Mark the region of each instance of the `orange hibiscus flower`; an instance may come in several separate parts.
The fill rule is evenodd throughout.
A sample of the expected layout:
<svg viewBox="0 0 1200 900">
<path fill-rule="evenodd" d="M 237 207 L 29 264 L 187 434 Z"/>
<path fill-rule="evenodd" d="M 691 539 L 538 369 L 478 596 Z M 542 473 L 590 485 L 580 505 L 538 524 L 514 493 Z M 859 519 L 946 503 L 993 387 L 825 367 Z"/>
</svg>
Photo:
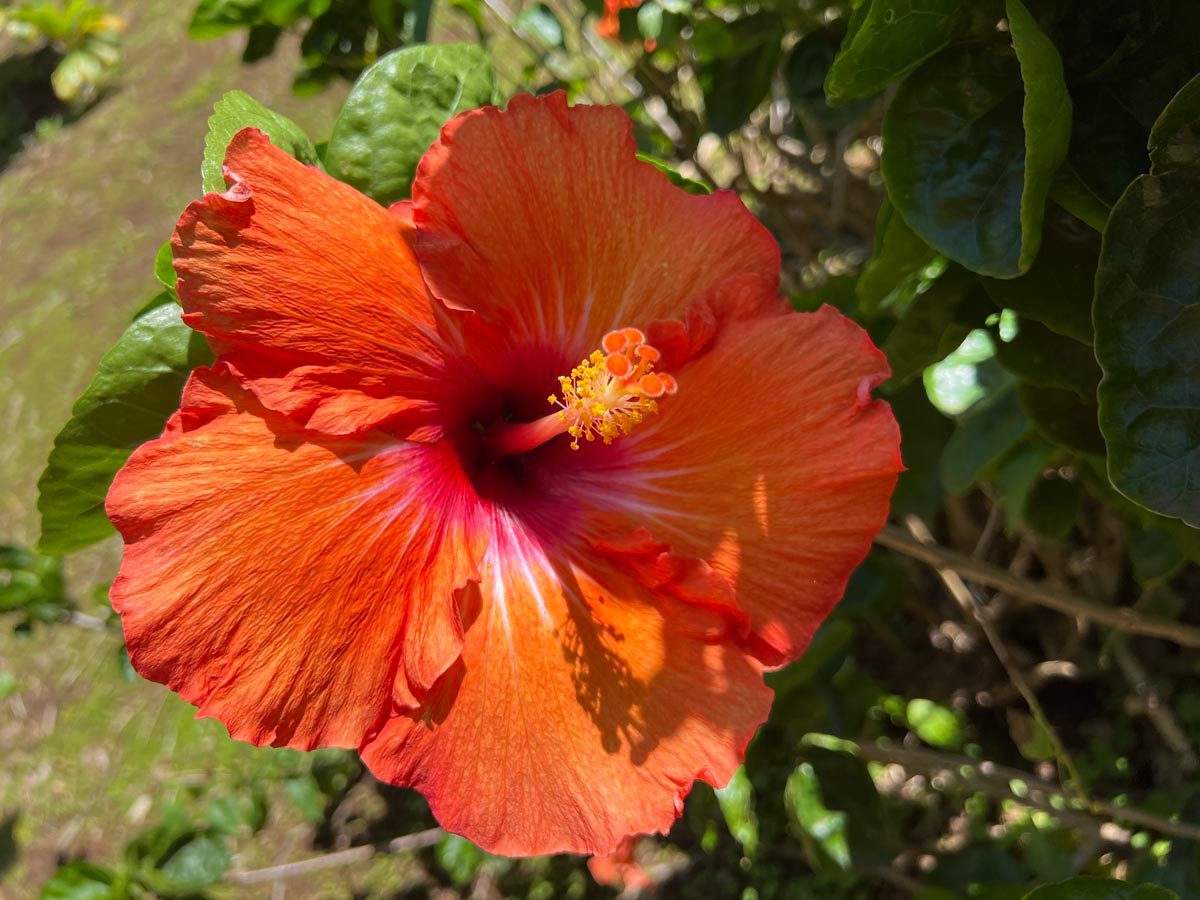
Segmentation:
<svg viewBox="0 0 1200 900">
<path fill-rule="evenodd" d="M 112 594 L 136 669 L 223 722 L 233 737 L 260 745 L 356 748 L 378 778 L 421 790 L 441 824 L 495 853 L 611 852 L 626 835 L 670 828 L 694 779 L 724 785 L 771 705 L 761 672 L 799 656 L 881 527 L 900 464 L 897 428 L 887 405 L 870 397 L 888 368 L 863 331 L 832 309 L 795 315 L 778 299 L 779 249 L 734 193 L 690 196 L 636 157 L 629 119 L 616 107 L 569 107 L 561 94 L 472 111 L 452 119 L 420 165 L 411 200 L 388 210 L 244 129 L 227 148 L 228 190 L 189 205 L 172 240 L 185 318 L 218 352 L 215 366 L 195 371 L 163 436 L 139 448 L 113 483 L 107 509 L 126 546 Z"/>
</svg>

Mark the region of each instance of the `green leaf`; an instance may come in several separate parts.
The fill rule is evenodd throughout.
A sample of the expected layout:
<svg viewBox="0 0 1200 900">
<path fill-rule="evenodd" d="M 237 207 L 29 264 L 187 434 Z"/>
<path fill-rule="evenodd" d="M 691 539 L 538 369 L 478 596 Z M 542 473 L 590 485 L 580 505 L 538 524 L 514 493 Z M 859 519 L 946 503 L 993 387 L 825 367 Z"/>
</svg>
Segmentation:
<svg viewBox="0 0 1200 900">
<path fill-rule="evenodd" d="M 827 807 L 821 795 L 821 788 L 816 772 L 811 763 L 806 762 L 799 765 L 786 782 L 785 803 L 795 828 L 799 833 L 805 854 L 813 868 L 819 871 L 832 869 L 844 871 L 849 869 L 852 863 L 847 835 L 846 813 Z"/>
<path fill-rule="evenodd" d="M 1148 146 L 1150 154 L 1152 174 L 1158 174 L 1175 169 L 1189 167 L 1193 170 L 1200 170 L 1200 75 L 1197 75 L 1178 92 L 1161 114 L 1151 130 Z"/>
<path fill-rule="evenodd" d="M 288 779 L 285 783 L 285 793 L 288 798 L 307 821 L 316 824 L 323 822 L 325 817 L 326 798 L 313 775 L 306 774 Z"/>
<path fill-rule="evenodd" d="M 1050 441 L 1077 452 L 1102 456 L 1105 452 L 1105 444 L 1097 423 L 1098 408 L 1092 397 L 1084 398 L 1071 390 L 1022 384 L 1019 389 L 1020 405 L 1037 431 Z"/>
<path fill-rule="evenodd" d="M 917 698 L 909 701 L 906 708 L 906 718 L 909 726 L 920 739 L 931 746 L 947 749 L 957 749 L 961 746 L 963 739 L 962 727 L 956 714 L 950 709 L 927 699 Z"/>
<path fill-rule="evenodd" d="M 1075 391 L 1082 397 L 1094 399 L 1101 374 L 1091 347 L 1055 332 L 1035 321 L 1018 317 L 1016 335 L 1009 341 L 1000 340 L 995 343 L 996 359 L 1009 371 L 1032 384 Z"/>
<path fill-rule="evenodd" d="M 267 799 L 261 784 L 255 781 L 248 789 L 215 798 L 205 810 L 205 817 L 212 830 L 225 834 L 234 834 L 244 827 L 255 833 L 265 825 L 267 814 Z"/>
<path fill-rule="evenodd" d="M 1059 477 L 1041 478 L 1034 483 L 1025 503 L 1024 520 L 1037 533 L 1055 539 L 1065 538 L 1075 524 L 1081 510 L 1083 496 L 1080 483 Z"/>
<path fill-rule="evenodd" d="M 1135 580 L 1143 586 L 1162 583 L 1174 576 L 1187 561 L 1184 554 L 1169 532 L 1157 528 L 1135 525 L 1130 528 L 1129 543 L 1129 555 Z"/>
<path fill-rule="evenodd" d="M 995 467 L 992 480 L 1003 502 L 1006 528 L 1012 534 L 1025 519 L 1028 505 L 1032 492 L 1047 468 L 1060 451 L 1038 439 L 1024 439 L 1013 448 Z"/>
<path fill-rule="evenodd" d="M 1200 284 L 1196 274 L 1200 267 L 1200 167 L 1139 177 L 1128 189 L 1114 208 L 1103 244 L 1095 294 L 1096 354 L 1105 376 L 1099 390 L 1100 424 L 1109 453 L 1109 475 L 1114 486 L 1133 501 L 1164 515 L 1200 526 L 1200 486 L 1194 473 L 1200 470 Z"/>
<path fill-rule="evenodd" d="M 171 855 L 161 867 L 161 875 L 172 889 L 182 892 L 194 892 L 215 884 L 220 881 L 231 864 L 231 857 L 223 839 L 213 835 L 201 835 L 189 841 Z"/>
<path fill-rule="evenodd" d="M 43 520 L 39 547 L 45 552 L 60 554 L 77 550 L 108 536 L 112 531 L 104 510 L 104 498 L 114 475 L 137 446 L 159 435 L 168 417 L 175 411 L 189 370 L 212 361 L 212 354 L 202 337 L 182 323 L 180 306 L 168 300 L 137 317 L 102 360 L 95 378 L 73 407 L 72 417 L 57 436 L 47 466 L 40 479 L 38 507 Z"/>
<path fill-rule="evenodd" d="M 943 498 L 943 491 L 938 475 L 938 465 L 946 444 L 953 431 L 953 423 L 930 403 L 923 384 L 915 382 L 900 391 L 890 394 L 888 399 L 901 431 L 901 454 L 907 468 L 900 476 L 892 498 L 892 510 L 895 515 L 915 514 L 924 518 L 932 516 L 940 506 Z"/>
<path fill-rule="evenodd" d="M 286 151 L 303 163 L 313 165 L 318 162 L 317 152 L 310 139 L 294 122 L 264 106 L 244 92 L 236 90 L 226 93 L 214 106 L 214 110 L 208 121 L 204 155 L 201 170 L 203 191 L 208 192 L 224 192 L 227 186 L 222 170 L 228 144 L 237 133 L 246 127 L 254 127 L 263 132 L 274 145 Z"/>
<path fill-rule="evenodd" d="M 894 373 L 890 384 L 894 387 L 901 387 L 929 366 L 943 359 L 958 347 L 972 330 L 983 324 L 988 315 L 995 311 L 993 305 L 971 276 L 962 269 L 955 268 L 945 273 L 924 293 L 918 295 L 888 336 L 883 348 Z"/>
<path fill-rule="evenodd" d="M 723 138 L 740 128 L 767 95 L 782 52 L 783 22 L 776 13 L 761 12 L 739 18 L 730 23 L 715 18 L 705 19 L 696 23 L 693 44 L 698 58 L 697 79 L 703 91 L 707 128 Z"/>
<path fill-rule="evenodd" d="M 554 12 L 544 3 L 537 3 L 523 9 L 517 16 L 513 23 L 514 28 L 534 35 L 545 44 L 551 47 L 563 46 L 563 28 Z"/>
<path fill-rule="evenodd" d="M 437 137 L 441 126 L 456 113 L 491 103 L 494 87 L 492 70 L 486 52 L 472 43 L 410 46 L 385 55 L 366 70 L 353 87 L 335 123 L 324 159 L 329 172 L 385 205 L 409 196 L 418 161 Z"/>
<path fill-rule="evenodd" d="M 1078 877 L 1056 884 L 1039 887 L 1025 896 L 1024 900 L 1179 900 L 1178 895 L 1167 889 L 1152 885 L 1134 885 L 1126 882 L 1090 877 Z"/>
<path fill-rule="evenodd" d="M 653 166 L 666 176 L 675 185 L 682 188 L 690 194 L 706 195 L 711 193 L 711 189 L 706 185 L 685 176 L 666 162 L 644 153 L 637 153 L 637 159 Z"/>
<path fill-rule="evenodd" d="M 943 454 L 940 467 L 942 482 L 946 491 L 956 494 L 966 491 L 985 475 L 1029 430 L 1029 421 L 1022 409 L 1015 391 L 1009 390 L 985 404 L 981 404 L 962 417 Z"/>
<path fill-rule="evenodd" d="M 1085 181 L 1073 164 L 1068 160 L 1059 168 L 1050 192 L 1051 199 L 1077 219 L 1085 223 L 1098 233 L 1102 233 L 1106 230 L 1108 217 L 1112 206 Z M 1044 247 L 1044 252 L 1038 256 L 1040 261 L 1049 251 Z"/>
<path fill-rule="evenodd" d="M 759 836 L 758 823 L 754 807 L 754 790 L 743 766 L 737 769 L 726 786 L 715 791 L 723 816 L 731 834 L 742 847 L 746 858 L 753 860 L 756 854 Z"/>
<path fill-rule="evenodd" d="M 843 106 L 832 106 L 826 96 L 824 84 L 844 36 L 843 30 L 835 24 L 828 27 L 814 30 L 803 36 L 791 50 L 785 68 L 785 79 L 793 108 L 797 112 L 806 131 L 810 122 L 823 132 L 835 132 L 850 125 L 860 119 L 872 105 L 871 98 L 855 101 Z M 824 138 L 824 133 L 808 135 L 814 141 Z"/>
<path fill-rule="evenodd" d="M 1017 279 L 981 279 L 984 288 L 997 306 L 1017 312 L 1022 316 L 1039 322 L 1054 331 L 1090 346 L 1093 342 L 1092 306 L 1096 268 L 1099 259 L 1100 241 L 1095 233 L 1072 223 L 1070 219 L 1051 217 L 1044 234 L 1043 251 L 1029 272 Z"/>
<path fill-rule="evenodd" d="M 1006 278 L 1018 276 L 1032 265 L 1039 249 L 1044 205 L 1055 173 L 1067 150 L 1071 114 L 1062 83 L 1061 64 L 1052 45 L 1027 22 L 1020 27 L 1019 65 L 1011 47 L 992 43 L 951 47 L 930 60 L 902 84 L 884 120 L 882 169 L 890 197 L 910 228 L 937 250 L 980 274 Z"/>
<path fill-rule="evenodd" d="M 994 359 L 994 342 L 991 332 L 981 328 L 971 332 L 957 349 L 942 361 L 926 369 L 922 380 L 931 403 L 943 414 L 958 417 L 971 414 L 976 407 L 983 408 L 991 398 L 995 398 L 1016 382 Z"/>
<path fill-rule="evenodd" d="M 488 854 L 468 840 L 458 835 L 449 834 L 437 845 L 435 853 L 438 864 L 456 886 L 464 887 L 470 884 L 479 868 L 488 860 Z"/>
<path fill-rule="evenodd" d="M 173 300 L 176 296 L 177 275 L 173 265 L 173 254 L 170 241 L 163 243 L 156 254 L 154 268 L 156 277 L 165 290 Z M 152 299 L 156 301 L 160 299 L 161 295 Z"/>
<path fill-rule="evenodd" d="M 841 48 L 825 80 L 825 90 L 830 103 L 837 105 L 878 93 L 890 82 L 901 77 L 947 45 L 947 18 L 959 4 L 960 0 L 864 0 L 856 9 Z"/>
<path fill-rule="evenodd" d="M 76 861 L 60 867 L 50 879 L 41 887 L 40 900 L 121 900 L 127 895 L 114 885 L 116 878 L 110 870 L 84 861 Z"/>
<path fill-rule="evenodd" d="M 799 828 L 806 855 L 817 870 L 860 868 L 865 869 L 881 863 L 888 858 L 893 838 L 882 801 L 864 762 L 851 752 L 825 746 L 824 735 L 808 735 L 802 750 L 805 761 L 789 777 L 785 791 L 785 803 L 795 825 Z"/>
<path fill-rule="evenodd" d="M 1065 83 L 1062 60 L 1052 41 L 1043 32 L 1021 0 L 1007 0 L 1006 7 L 1014 48 L 1019 61 L 1024 88 L 1023 120 L 1025 133 L 1025 182 L 1021 197 L 1020 215 L 1022 238 L 1019 269 L 1026 272 L 1032 265 L 1038 254 L 1047 197 L 1053 184 L 1056 172 L 1067 156 L 1071 133 L 1072 107 Z"/>
<path fill-rule="evenodd" d="M 936 252 L 910 229 L 889 201 L 885 198 L 878 213 L 873 254 L 864 266 L 856 285 L 856 294 L 863 312 L 871 316 L 893 298 L 902 303 L 914 296 L 922 281 L 922 274 L 937 258 Z"/>
<path fill-rule="evenodd" d="M 194 12 L 187 31 L 189 37 L 195 40 L 211 39 L 241 28 L 255 24 L 260 15 L 261 0 L 200 0 Z"/>
</svg>

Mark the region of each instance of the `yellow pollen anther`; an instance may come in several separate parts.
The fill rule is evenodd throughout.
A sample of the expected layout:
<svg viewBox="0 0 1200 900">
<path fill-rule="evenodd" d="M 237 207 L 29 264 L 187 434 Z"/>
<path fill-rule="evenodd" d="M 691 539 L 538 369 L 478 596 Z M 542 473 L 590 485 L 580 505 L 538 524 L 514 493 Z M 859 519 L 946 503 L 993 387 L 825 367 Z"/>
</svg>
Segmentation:
<svg viewBox="0 0 1200 900">
<path fill-rule="evenodd" d="M 551 395 L 548 402 L 561 408 L 558 414 L 572 440 L 571 449 L 579 449 L 581 439 L 593 441 L 599 438 L 606 444 L 629 432 L 649 414 L 655 414 L 658 409 L 656 398 L 677 392 L 677 382 L 669 374 L 652 371 L 662 354 L 647 342 L 644 333 L 635 328 L 624 328 L 606 334 L 601 343 L 602 349 L 594 351 L 567 375 L 558 377 L 562 397 Z"/>
</svg>

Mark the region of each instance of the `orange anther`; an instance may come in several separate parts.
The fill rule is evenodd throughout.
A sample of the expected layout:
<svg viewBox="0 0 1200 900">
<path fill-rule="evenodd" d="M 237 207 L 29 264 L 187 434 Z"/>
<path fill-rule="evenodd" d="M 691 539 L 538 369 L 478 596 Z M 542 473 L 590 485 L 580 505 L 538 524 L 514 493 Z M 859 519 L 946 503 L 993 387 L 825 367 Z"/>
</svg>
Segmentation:
<svg viewBox="0 0 1200 900">
<path fill-rule="evenodd" d="M 628 327 L 621 330 L 629 343 L 636 346 L 645 342 L 645 334 L 637 328 Z"/>
<path fill-rule="evenodd" d="M 631 362 L 625 355 L 617 353 L 612 353 L 606 357 L 605 363 L 607 371 L 614 377 L 621 378 L 629 374 L 632 368 Z"/>
<path fill-rule="evenodd" d="M 661 377 L 655 373 L 648 373 L 641 378 L 638 384 L 639 390 L 645 395 L 652 398 L 656 398 L 662 396 L 665 391 L 665 386 Z"/>
<path fill-rule="evenodd" d="M 643 344 L 637 347 L 636 353 L 639 358 L 649 363 L 657 362 L 661 357 L 661 353 L 654 347 L 648 344 Z"/>
<path fill-rule="evenodd" d="M 659 373 L 658 376 L 661 380 L 666 394 L 672 395 L 676 393 L 678 389 L 678 385 L 674 377 L 666 373 Z"/>
<path fill-rule="evenodd" d="M 619 330 L 607 333 L 602 340 L 602 347 L 607 354 L 618 353 L 623 350 L 628 342 L 626 335 L 623 330 Z"/>
</svg>

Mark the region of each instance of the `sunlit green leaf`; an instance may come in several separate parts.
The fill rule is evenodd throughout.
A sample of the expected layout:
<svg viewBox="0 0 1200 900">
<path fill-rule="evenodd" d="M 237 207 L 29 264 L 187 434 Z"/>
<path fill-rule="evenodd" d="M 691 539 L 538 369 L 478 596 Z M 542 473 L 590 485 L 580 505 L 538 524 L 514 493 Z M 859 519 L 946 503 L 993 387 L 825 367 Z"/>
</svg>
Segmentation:
<svg viewBox="0 0 1200 900">
<path fill-rule="evenodd" d="M 729 831 L 742 847 L 746 858 L 753 859 L 756 855 L 759 836 L 758 823 L 754 807 L 754 791 L 744 767 L 739 767 L 724 788 L 715 791 Z"/>
<path fill-rule="evenodd" d="M 408 46 L 382 57 L 362 74 L 350 93 L 336 121 L 324 157 L 329 172 L 385 205 L 408 196 L 418 162 L 438 135 L 441 126 L 453 115 L 491 102 L 494 88 L 492 70 L 486 52 L 472 43 Z"/>
<path fill-rule="evenodd" d="M 177 407 L 184 382 L 190 369 L 212 361 L 212 354 L 202 337 L 182 323 L 180 307 L 171 301 L 152 308 L 136 319 L 101 361 L 98 373 L 73 408 L 72 417 L 57 436 L 47 466 L 40 479 L 38 507 L 43 521 L 39 546 L 44 552 L 61 553 L 77 550 L 113 533 L 104 510 L 104 500 L 114 475 L 136 447 L 160 434 L 168 417 Z"/>
<path fill-rule="evenodd" d="M 201 170 L 203 190 L 207 192 L 224 192 L 227 186 L 222 170 L 228 144 L 237 133 L 246 127 L 254 127 L 264 133 L 274 145 L 286 151 L 303 163 L 316 164 L 318 159 L 315 147 L 305 133 L 291 120 L 269 109 L 243 92 L 235 90 L 224 95 L 214 106 L 213 114 L 209 118 Z"/>
</svg>

